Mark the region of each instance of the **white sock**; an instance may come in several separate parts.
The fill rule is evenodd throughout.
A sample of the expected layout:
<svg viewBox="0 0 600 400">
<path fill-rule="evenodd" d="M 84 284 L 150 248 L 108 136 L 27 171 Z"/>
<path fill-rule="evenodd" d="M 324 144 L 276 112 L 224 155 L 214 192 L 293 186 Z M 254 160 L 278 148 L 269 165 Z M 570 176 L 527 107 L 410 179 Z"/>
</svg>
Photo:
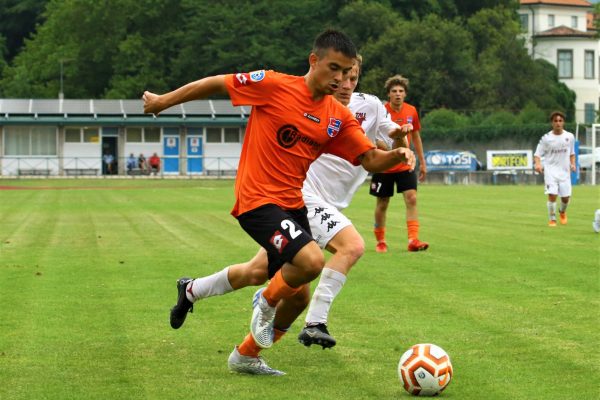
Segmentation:
<svg viewBox="0 0 600 400">
<path fill-rule="evenodd" d="M 319 283 L 314 292 L 305 320 L 307 324 L 326 323 L 328 318 L 328 314 L 334 299 L 341 290 L 346 280 L 346 276 L 342 273 L 336 271 L 330 268 L 325 267 L 322 271 Z"/>
<path fill-rule="evenodd" d="M 568 204 L 569 203 L 565 203 L 561 201 L 561 206 L 560 204 L 559 211 L 560 213 L 564 213 L 566 211 Z"/>
<path fill-rule="evenodd" d="M 595 212 L 595 222 L 598 224 L 600 224 L 600 209 L 597 209 Z"/>
<path fill-rule="evenodd" d="M 222 270 L 209 276 L 198 278 L 193 280 L 191 285 L 191 294 L 189 288 L 186 290 L 186 294 L 189 301 L 193 302 L 199 299 L 218 295 L 222 295 L 234 291 L 227 278 L 229 266 Z"/>
<path fill-rule="evenodd" d="M 547 204 L 549 219 L 552 220 L 556 220 L 556 202 L 552 202 L 548 201 Z"/>
</svg>

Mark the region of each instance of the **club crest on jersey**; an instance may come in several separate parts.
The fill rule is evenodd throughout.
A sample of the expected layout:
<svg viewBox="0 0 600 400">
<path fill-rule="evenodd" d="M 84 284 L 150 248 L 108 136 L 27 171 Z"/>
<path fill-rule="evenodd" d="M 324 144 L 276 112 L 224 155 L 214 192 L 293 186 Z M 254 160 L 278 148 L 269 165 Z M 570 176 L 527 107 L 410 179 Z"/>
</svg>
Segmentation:
<svg viewBox="0 0 600 400">
<path fill-rule="evenodd" d="M 329 124 L 327 128 L 327 132 L 329 136 L 333 138 L 334 137 L 340 132 L 341 124 L 342 126 L 342 121 L 338 119 L 331 117 L 329 119 Z"/>
<path fill-rule="evenodd" d="M 355 117 L 359 124 L 362 125 L 362 124 L 366 119 L 366 112 L 356 112 L 355 115 Z"/>
<path fill-rule="evenodd" d="M 283 250 L 288 243 L 288 241 L 286 237 L 278 230 L 277 230 L 270 239 L 269 242 L 274 246 L 277 251 L 281 254 Z"/>
</svg>

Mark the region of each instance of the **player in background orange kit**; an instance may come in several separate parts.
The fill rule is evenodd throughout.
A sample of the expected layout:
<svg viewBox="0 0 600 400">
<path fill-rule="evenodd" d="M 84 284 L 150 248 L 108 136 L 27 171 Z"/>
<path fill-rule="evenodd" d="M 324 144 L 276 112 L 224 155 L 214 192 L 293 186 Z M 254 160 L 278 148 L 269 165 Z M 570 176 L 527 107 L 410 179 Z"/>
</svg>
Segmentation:
<svg viewBox="0 0 600 400">
<path fill-rule="evenodd" d="M 374 233 L 377 241 L 376 251 L 382 253 L 387 252 L 388 248 L 385 238 L 386 226 L 386 215 L 390 199 L 394 194 L 394 186 L 396 185 L 397 194 L 402 192 L 406 207 L 406 221 L 408 233 L 408 251 L 422 251 L 428 248 L 428 243 L 419 240 L 419 226 L 417 206 L 417 177 L 419 182 L 423 182 L 426 176 L 426 167 L 420 133 L 420 121 L 416 108 L 404 101 L 407 95 L 409 80 L 400 75 L 394 75 L 386 81 L 385 86 L 388 95 L 389 101 L 385 106 L 391 116 L 392 121 L 409 130 L 407 137 L 410 147 L 412 143 L 420 164 L 418 178 L 416 173 L 409 165 L 403 164 L 398 165 L 382 173 L 373 174 L 369 193 L 377 198 L 375 213 Z"/>
<path fill-rule="evenodd" d="M 309 60 L 310 69 L 305 76 L 292 76 L 270 71 L 259 71 L 207 77 L 160 96 L 147 91 L 143 95 L 145 112 L 156 114 L 167 108 L 187 101 L 204 98 L 214 94 L 229 94 L 233 105 L 251 105 L 252 109 L 246 130 L 235 186 L 236 201 L 232 211 L 243 229 L 268 253 L 270 284 L 255 293 L 250 328 L 251 332 L 230 357 L 245 357 L 244 350 L 252 347 L 269 348 L 298 316 L 284 311 L 276 321 L 276 310 L 292 308 L 298 300 L 310 295 L 308 284 L 319 275 L 324 265 L 324 256 L 311 234 L 301 191 L 310 164 L 322 153 L 331 153 L 373 172 L 385 170 L 401 162 L 415 163 L 411 150 L 398 148 L 388 152 L 374 148 L 351 112 L 331 96 L 352 69 L 356 55 L 355 46 L 346 35 L 338 31 L 328 30 L 317 36 Z M 178 296 L 177 308 L 185 314 L 192 305 L 184 296 Z M 265 371 L 270 368 L 257 356 L 255 362 L 264 364 Z M 271 375 L 280 375 L 280 371 L 272 370 Z M 182 291 L 178 283 L 178 295 Z"/>
</svg>

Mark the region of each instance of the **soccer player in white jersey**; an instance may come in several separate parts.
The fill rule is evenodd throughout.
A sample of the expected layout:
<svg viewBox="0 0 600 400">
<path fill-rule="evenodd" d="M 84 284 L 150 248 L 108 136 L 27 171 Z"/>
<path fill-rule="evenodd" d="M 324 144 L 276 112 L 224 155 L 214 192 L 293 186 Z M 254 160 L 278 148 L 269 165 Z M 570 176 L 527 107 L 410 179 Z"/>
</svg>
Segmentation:
<svg viewBox="0 0 600 400">
<path fill-rule="evenodd" d="M 311 166 L 304 183 L 303 194 L 313 237 L 318 244 L 333 254 L 326 264 L 314 293 L 306 319 L 306 325 L 298 337 L 304 345 L 318 344 L 326 348 L 336 345 L 335 339 L 328 334 L 326 323 L 332 301 L 340 291 L 350 270 L 364 252 L 364 241 L 350 221 L 339 211 L 348 206 L 355 192 L 367 177 L 367 171 L 330 154 L 322 154 Z M 176 330 L 184 323 L 187 313 L 193 311 L 193 303 L 203 298 L 225 294 L 244 287 L 264 284 L 267 280 L 267 256 L 265 250 L 261 248 L 254 258 L 247 262 L 229 266 L 214 274 L 196 279 L 182 278 L 177 281 L 178 301 L 171 311 L 171 326 Z M 381 147 L 407 146 L 403 136 L 409 133 L 390 120 L 385 108 L 377 97 L 353 92 L 358 82 L 361 58 L 334 95 L 341 102 L 350 108 L 370 139 Z M 270 368 L 258 354 L 261 350 L 248 335 L 242 344 L 235 348 L 228 361 L 229 368 L 234 371 L 251 374 L 282 375 L 281 371 Z M 306 307 L 309 297 L 298 299 L 296 309 L 286 310 L 287 316 L 278 307 L 274 323 L 275 341 L 279 340 L 296 318 Z M 280 324 L 280 319 L 286 323 Z"/>
<path fill-rule="evenodd" d="M 544 135 L 539 142 L 534 155 L 535 171 L 539 173 L 544 173 L 545 194 L 548 196 L 547 206 L 549 219 L 548 226 L 552 227 L 556 227 L 556 200 L 560 195 L 561 201 L 559 209 L 559 219 L 561 224 L 567 224 L 568 221 L 566 212 L 571 194 L 571 181 L 570 172 L 576 170 L 575 161 L 574 145 L 575 139 L 573 134 L 564 129 L 565 116 L 562 112 L 556 111 L 551 114 L 550 118 L 552 125 L 552 130 Z M 544 158 L 543 165 L 541 161 L 542 157 Z"/>
</svg>

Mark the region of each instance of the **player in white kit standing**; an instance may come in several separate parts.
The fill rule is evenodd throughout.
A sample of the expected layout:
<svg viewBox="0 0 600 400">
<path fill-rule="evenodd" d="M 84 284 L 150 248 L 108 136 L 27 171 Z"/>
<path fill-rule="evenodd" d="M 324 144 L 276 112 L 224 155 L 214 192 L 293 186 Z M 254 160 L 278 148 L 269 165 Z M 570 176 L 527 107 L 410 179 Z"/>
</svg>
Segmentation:
<svg viewBox="0 0 600 400">
<path fill-rule="evenodd" d="M 539 173 L 544 173 L 545 192 L 548 196 L 547 204 L 549 221 L 547 226 L 556 227 L 557 223 L 556 218 L 556 203 L 557 197 L 561 197 L 561 203 L 559 209 L 559 219 L 561 224 L 565 225 L 568 221 L 566 211 L 570 200 L 572 189 L 570 171 L 576 171 L 574 145 L 575 139 L 573 134 L 564 129 L 565 116 L 562 112 L 556 111 L 551 114 L 550 118 L 552 125 L 552 130 L 544 135 L 540 140 L 534 154 L 535 171 Z M 543 166 L 541 161 L 542 157 L 544 158 Z"/>
</svg>

